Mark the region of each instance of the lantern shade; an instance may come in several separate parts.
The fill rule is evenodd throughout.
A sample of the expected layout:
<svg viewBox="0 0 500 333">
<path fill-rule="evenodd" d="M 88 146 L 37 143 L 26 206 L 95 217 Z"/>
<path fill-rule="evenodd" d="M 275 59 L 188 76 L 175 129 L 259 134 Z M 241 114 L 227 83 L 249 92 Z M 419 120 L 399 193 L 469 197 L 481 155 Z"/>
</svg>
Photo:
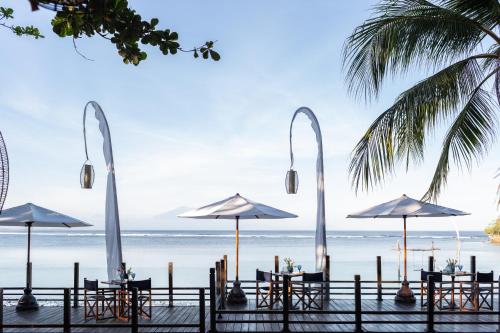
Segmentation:
<svg viewBox="0 0 500 333">
<path fill-rule="evenodd" d="M 286 186 L 286 190 L 288 194 L 296 194 L 298 189 L 298 183 L 299 183 L 297 171 L 290 169 L 287 173 L 285 182 Z"/>
<path fill-rule="evenodd" d="M 87 161 L 86 161 L 82 167 L 81 172 L 80 179 L 81 187 L 85 189 L 91 189 L 93 185 L 95 173 L 94 175 L 94 169 L 92 165 Z"/>
</svg>

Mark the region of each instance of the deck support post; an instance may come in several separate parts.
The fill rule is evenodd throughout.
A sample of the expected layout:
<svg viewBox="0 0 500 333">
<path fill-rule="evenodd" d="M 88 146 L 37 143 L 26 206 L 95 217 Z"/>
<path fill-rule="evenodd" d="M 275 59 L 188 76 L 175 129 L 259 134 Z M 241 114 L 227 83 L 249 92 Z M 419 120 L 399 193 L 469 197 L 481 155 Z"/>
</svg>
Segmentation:
<svg viewBox="0 0 500 333">
<path fill-rule="evenodd" d="M 435 279 L 434 275 L 430 274 L 429 276 L 428 274 L 427 287 L 427 323 L 426 332 L 430 333 L 434 333 L 435 332 L 434 327 L 434 320 L 435 298 Z"/>
<path fill-rule="evenodd" d="M 381 256 L 377 256 L 376 258 L 377 270 L 377 301 L 383 301 L 382 288 L 382 273 Z"/>
<path fill-rule="evenodd" d="M 173 307 L 173 262 L 169 262 L 168 265 L 168 294 L 169 292 L 168 301 L 168 307 Z"/>
<path fill-rule="evenodd" d="M 476 256 L 472 255 L 470 258 L 470 270 L 472 274 L 471 277 L 471 281 L 475 281 L 476 265 Z"/>
<path fill-rule="evenodd" d="M 210 328 L 209 333 L 213 333 L 217 332 L 216 325 L 216 302 L 215 281 L 215 268 L 210 268 L 210 273 L 209 277 L 210 281 Z"/>
<path fill-rule="evenodd" d="M 132 290 L 132 297 L 131 316 L 132 314 L 131 323 L 131 332 L 134 333 L 138 333 L 139 329 L 138 324 L 138 288 L 134 287 Z"/>
<path fill-rule="evenodd" d="M 289 289 L 290 278 L 288 275 L 284 275 L 283 278 L 283 327 L 282 332 L 286 333 L 290 332 L 289 325 L 289 316 L 290 298 L 291 298 L 289 294 L 290 288 Z"/>
<path fill-rule="evenodd" d="M 205 289 L 200 287 L 199 292 L 199 332 L 201 333 L 205 333 Z"/>
<path fill-rule="evenodd" d="M 355 275 L 354 277 L 355 299 L 355 333 L 359 333 L 363 332 L 362 324 L 362 320 L 361 293 L 361 286 L 360 275 Z"/>
<path fill-rule="evenodd" d="M 434 258 L 433 256 L 429 256 L 428 259 L 428 270 L 429 272 L 433 272 L 434 270 Z"/>
<path fill-rule="evenodd" d="M 76 308 L 79 306 L 79 264 L 80 263 L 76 262 L 74 264 L 74 278 L 73 297 L 73 307 Z"/>
<path fill-rule="evenodd" d="M 63 332 L 66 333 L 70 333 L 71 331 L 71 299 L 70 288 L 65 288 L 64 291 L 64 299 L 63 316 Z"/>
</svg>

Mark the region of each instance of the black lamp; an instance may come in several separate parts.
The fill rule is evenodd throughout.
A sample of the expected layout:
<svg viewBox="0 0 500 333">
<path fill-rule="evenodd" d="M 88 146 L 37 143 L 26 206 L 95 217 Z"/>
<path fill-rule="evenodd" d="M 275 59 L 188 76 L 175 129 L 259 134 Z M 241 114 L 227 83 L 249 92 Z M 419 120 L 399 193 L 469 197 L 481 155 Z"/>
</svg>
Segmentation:
<svg viewBox="0 0 500 333">
<path fill-rule="evenodd" d="M 286 187 L 286 190 L 288 194 L 296 194 L 298 189 L 299 180 L 297 171 L 291 169 L 287 172 L 286 177 L 285 183 Z"/>
<path fill-rule="evenodd" d="M 82 167 L 81 171 L 80 178 L 81 187 L 84 189 L 91 189 L 93 185 L 95 176 L 93 167 L 87 159 Z"/>
</svg>

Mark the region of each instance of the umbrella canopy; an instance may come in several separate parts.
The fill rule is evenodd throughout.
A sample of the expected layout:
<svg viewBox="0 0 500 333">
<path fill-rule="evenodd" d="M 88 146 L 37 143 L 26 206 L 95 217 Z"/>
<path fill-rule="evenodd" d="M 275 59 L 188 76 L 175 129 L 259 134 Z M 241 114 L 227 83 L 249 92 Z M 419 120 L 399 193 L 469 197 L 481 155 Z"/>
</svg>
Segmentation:
<svg viewBox="0 0 500 333">
<path fill-rule="evenodd" d="M 236 195 L 203 207 L 178 215 L 178 217 L 185 218 L 208 219 L 229 219 L 233 220 L 237 218 L 240 219 L 271 219 L 294 218 L 298 217 L 297 215 L 286 212 L 266 205 L 255 202 L 241 196 L 237 193 Z"/>
<path fill-rule="evenodd" d="M 57 212 L 41 207 L 31 203 L 26 204 L 3 210 L 0 216 L 0 226 L 25 226 L 30 223 L 34 227 L 87 227 L 92 225 L 85 222 Z"/>
<path fill-rule="evenodd" d="M 393 218 L 416 217 L 443 217 L 469 215 L 470 213 L 425 202 L 411 198 L 403 194 L 401 197 L 372 207 L 362 211 L 348 215 L 347 218 Z"/>
</svg>

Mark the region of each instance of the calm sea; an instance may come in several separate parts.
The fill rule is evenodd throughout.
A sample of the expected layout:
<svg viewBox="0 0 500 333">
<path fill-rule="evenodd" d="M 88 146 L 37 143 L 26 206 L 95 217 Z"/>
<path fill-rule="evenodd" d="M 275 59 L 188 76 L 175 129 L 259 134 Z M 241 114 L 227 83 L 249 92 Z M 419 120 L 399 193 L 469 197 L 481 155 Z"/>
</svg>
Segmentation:
<svg viewBox="0 0 500 333">
<path fill-rule="evenodd" d="M 124 261 L 137 273 L 136 279 L 151 277 L 155 286 L 167 286 L 167 266 L 170 261 L 174 263 L 174 284 L 180 286 L 207 286 L 209 267 L 224 254 L 229 255 L 229 271 L 230 279 L 234 274 L 234 232 L 208 231 L 124 231 L 122 235 Z M 40 231 L 35 229 L 32 240 L 33 284 L 37 286 L 71 286 L 73 279 L 73 263 L 79 261 L 81 277 L 106 279 L 106 259 L 104 233 L 100 231 Z M 332 279 L 352 279 L 354 274 L 361 274 L 362 279 L 375 280 L 377 254 L 382 256 L 383 278 L 393 280 L 398 279 L 402 257 L 397 250 L 398 240 L 402 246 L 401 232 L 333 231 L 328 233 L 328 251 L 331 257 Z M 240 279 L 251 279 L 255 277 L 255 269 L 271 270 L 274 266 L 274 255 L 292 258 L 307 271 L 314 271 L 314 232 L 304 231 L 242 231 L 240 242 Z M 487 271 L 494 270 L 496 275 L 500 273 L 500 247 L 489 243 L 487 237 L 481 232 L 462 232 L 458 243 L 455 232 L 410 232 L 407 245 L 412 249 L 429 250 L 433 247 L 438 267 L 444 267 L 448 257 L 460 257 L 465 271 L 469 269 L 470 255 L 477 255 L 477 270 Z M 0 287 L 19 286 L 24 284 L 26 253 L 26 230 L 0 232 Z M 431 251 L 409 251 L 409 278 L 417 278 L 419 269 L 427 266 L 427 256 L 431 255 Z"/>
</svg>

